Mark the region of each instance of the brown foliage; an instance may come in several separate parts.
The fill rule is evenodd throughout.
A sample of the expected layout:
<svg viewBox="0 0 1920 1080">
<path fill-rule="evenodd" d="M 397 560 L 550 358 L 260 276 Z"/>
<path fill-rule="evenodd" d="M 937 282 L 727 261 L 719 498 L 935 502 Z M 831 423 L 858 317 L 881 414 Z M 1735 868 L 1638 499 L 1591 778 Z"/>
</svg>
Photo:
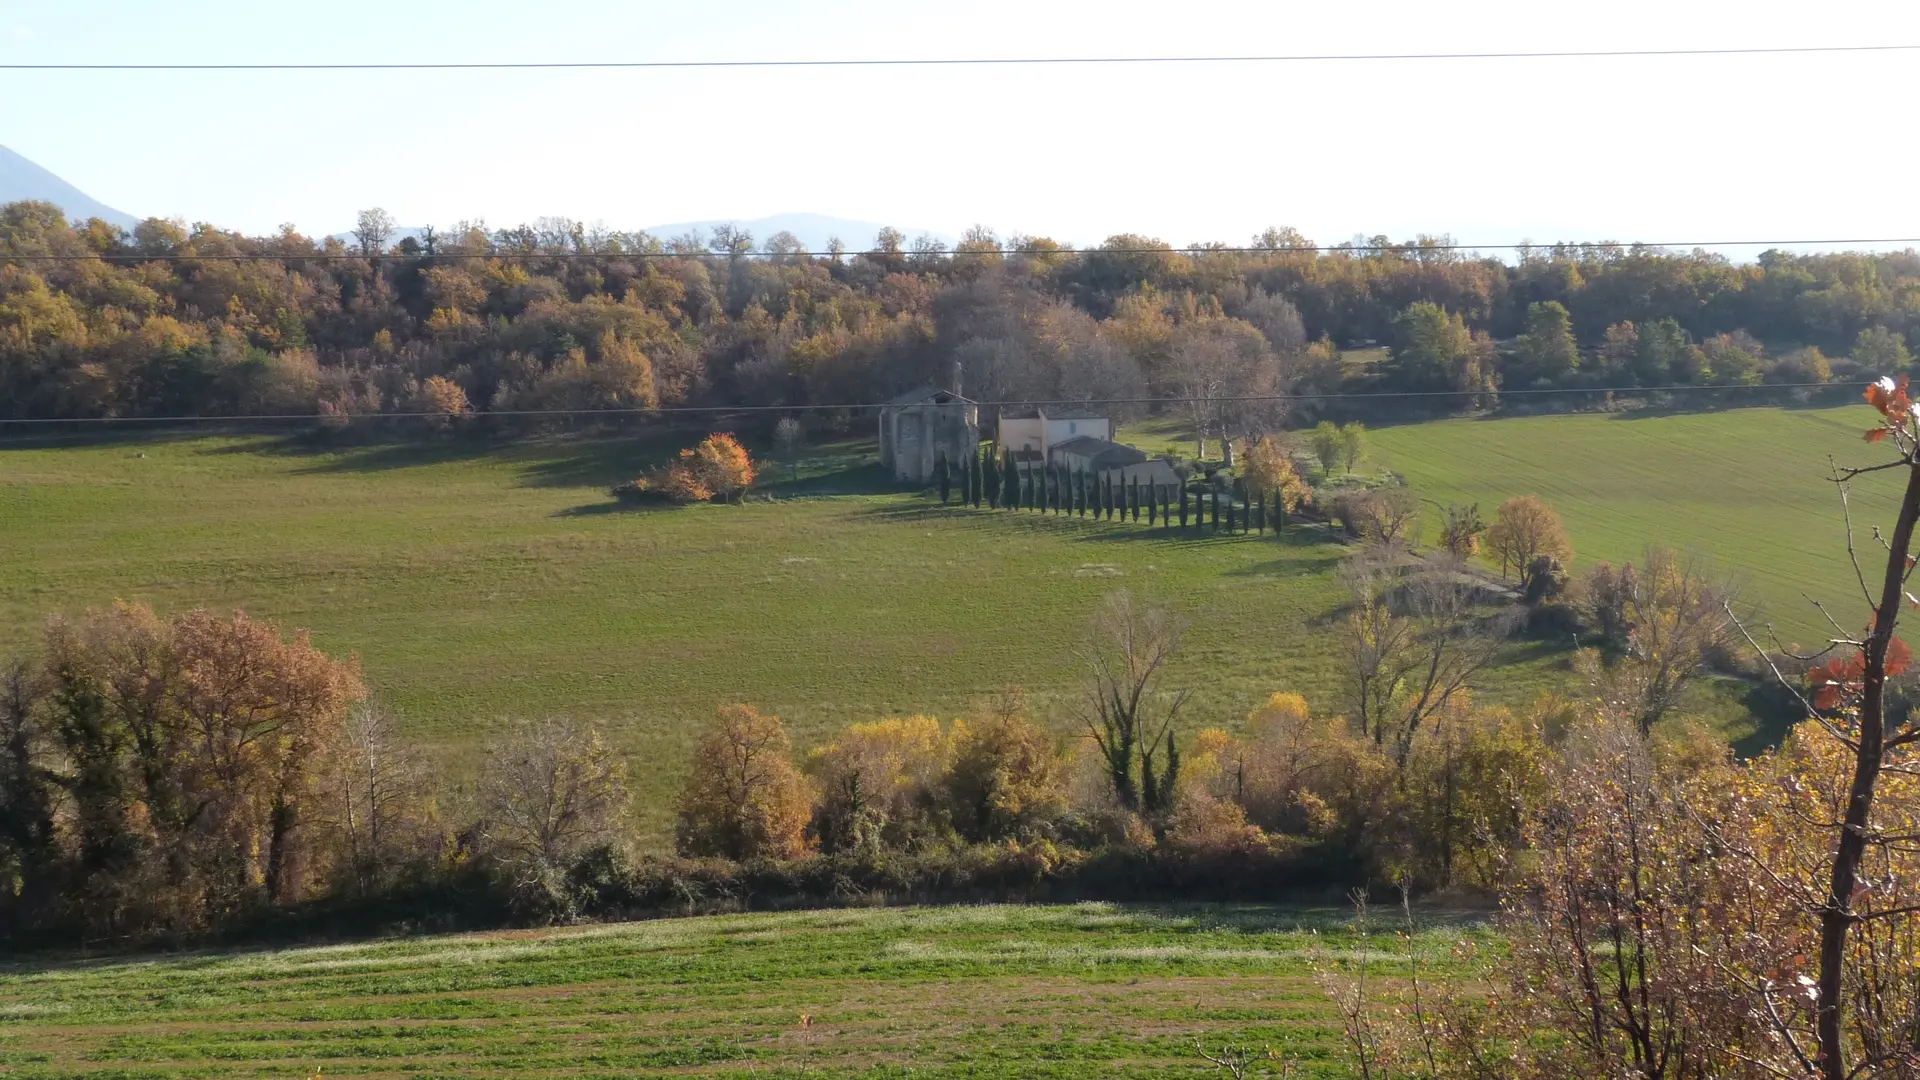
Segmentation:
<svg viewBox="0 0 1920 1080">
<path fill-rule="evenodd" d="M 691 772 L 679 800 L 677 835 L 680 852 L 691 855 L 713 855 L 736 859 L 797 857 L 803 852 L 811 802 L 806 783 L 790 759 L 791 744 L 780 718 L 764 714 L 744 704 L 721 705 L 708 733 L 695 751 Z"/>
<path fill-rule="evenodd" d="M 1503 577 L 1511 567 L 1525 572 L 1540 558 L 1549 557 L 1564 565 L 1572 562 L 1573 552 L 1558 515 L 1551 506 L 1533 494 L 1507 499 L 1498 509 L 1495 522 L 1486 534 L 1490 554 L 1500 560 Z"/>
</svg>

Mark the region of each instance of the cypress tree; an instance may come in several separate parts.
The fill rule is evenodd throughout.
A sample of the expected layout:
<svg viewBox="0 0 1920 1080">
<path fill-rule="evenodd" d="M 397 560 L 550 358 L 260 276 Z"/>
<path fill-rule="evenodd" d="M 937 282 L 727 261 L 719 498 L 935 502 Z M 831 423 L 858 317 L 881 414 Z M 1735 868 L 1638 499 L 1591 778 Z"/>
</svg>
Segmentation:
<svg viewBox="0 0 1920 1080">
<path fill-rule="evenodd" d="M 996 456 L 990 447 L 982 449 L 982 469 L 986 500 L 990 509 L 999 509 L 1001 492 L 1000 487 L 1001 473 L 997 465 Z"/>
<path fill-rule="evenodd" d="M 945 454 L 941 453 L 936 460 L 935 475 L 942 503 L 945 506 L 949 501 L 951 482 L 950 470 Z"/>
<path fill-rule="evenodd" d="M 1281 493 L 1276 489 L 1273 500 L 1273 511 L 1274 529 L 1277 536 L 1283 532 L 1286 524 L 1286 515 Z"/>
<path fill-rule="evenodd" d="M 1189 506 L 1189 494 L 1186 484 L 1182 481 L 1180 488 L 1179 522 L 1182 529 L 1186 528 L 1188 524 Z"/>
<path fill-rule="evenodd" d="M 1240 530 L 1243 535 L 1252 528 L 1252 501 L 1244 479 L 1235 482 L 1236 494 L 1241 507 L 1240 516 Z"/>
<path fill-rule="evenodd" d="M 1150 528 L 1158 524 L 1158 512 L 1160 497 L 1160 487 L 1155 481 L 1149 484 L 1148 497 L 1148 521 Z"/>
<path fill-rule="evenodd" d="M 1102 513 L 1105 520 L 1112 521 L 1115 516 L 1115 500 L 1116 496 L 1114 480 L 1111 472 L 1106 472 L 1101 475 L 1101 485 Z"/>
<path fill-rule="evenodd" d="M 1254 515 L 1254 528 L 1256 535 L 1263 535 L 1266 527 L 1266 505 L 1264 495 L 1256 498 L 1249 491 L 1248 511 Z"/>
<path fill-rule="evenodd" d="M 1137 474 L 1130 480 L 1129 491 L 1129 497 L 1131 521 L 1137 524 L 1140 519 L 1141 496 L 1139 478 Z"/>
<path fill-rule="evenodd" d="M 1003 501 L 1010 510 L 1020 509 L 1021 493 L 1018 472 L 1012 452 L 1003 448 L 1002 455 L 1003 481 Z"/>
<path fill-rule="evenodd" d="M 1091 474 L 1087 469 L 1083 468 L 1076 471 L 1077 483 L 1077 512 L 1079 517 L 1084 518 L 1088 516 L 1091 500 L 1093 496 L 1093 487 Z"/>
</svg>

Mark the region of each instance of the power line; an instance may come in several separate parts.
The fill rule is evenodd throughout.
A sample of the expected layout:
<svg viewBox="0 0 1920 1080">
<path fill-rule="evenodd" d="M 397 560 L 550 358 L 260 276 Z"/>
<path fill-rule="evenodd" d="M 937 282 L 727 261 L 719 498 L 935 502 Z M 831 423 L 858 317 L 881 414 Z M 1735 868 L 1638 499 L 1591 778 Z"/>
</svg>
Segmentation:
<svg viewBox="0 0 1920 1080">
<path fill-rule="evenodd" d="M 1647 387 L 1532 388 L 1495 391 L 1471 390 L 1282 394 L 1217 397 L 1127 397 L 1079 400 L 1014 399 L 970 402 L 980 408 L 1035 407 L 1087 408 L 1105 406 L 1155 406 L 1203 404 L 1213 405 L 1348 400 L 1459 398 L 1585 394 L 1589 395 L 1616 394 L 1627 396 L 1658 393 L 1791 390 L 1815 388 L 1846 389 L 1852 384 L 1837 381 L 1760 384 L 1686 385 Z M 886 402 L 823 404 L 641 407 L 596 409 L 523 409 L 493 410 L 469 414 L 471 418 L 589 416 L 696 415 L 747 413 L 784 413 L 837 410 L 865 411 L 886 407 Z M 244 415 L 182 415 L 151 417 L 0 418 L 0 425 L 109 424 L 282 421 L 363 421 L 387 419 L 448 419 L 453 415 L 445 412 L 407 411 L 324 416 L 311 413 Z"/>
<path fill-rule="evenodd" d="M 1030 249 L 1001 247 L 921 251 L 875 249 L 837 252 L 801 251 L 686 252 L 682 251 L 527 251 L 406 253 L 396 248 L 374 255 L 341 252 L 243 253 L 0 253 L 0 262 L 74 263 L 81 262 L 228 261 L 344 262 L 389 259 L 452 261 L 524 259 L 545 260 L 600 259 L 714 259 L 751 258 L 772 259 L 891 258 L 923 263 L 931 260 L 991 256 L 1063 257 L 1093 255 L 1183 255 L 1240 254 L 1276 256 L 1292 253 L 1332 253 L 1344 251 L 1360 255 L 1388 253 L 1412 257 L 1439 252 L 1518 250 L 1600 253 L 1727 247 L 1773 247 L 1920 244 L 1920 238 L 1879 238 L 1684 241 L 1680 242 L 1563 241 L 1482 244 L 1436 243 L 1293 245 L 1284 247 L 1195 245 L 1178 247 Z"/>
<path fill-rule="evenodd" d="M 801 68 L 1099 65 L 1233 64 L 1380 61 L 1430 61 L 1686 57 L 1756 55 L 1854 54 L 1913 51 L 1919 44 L 1653 49 L 1500 51 L 1496 52 L 1128 56 L 1120 57 L 1017 57 L 717 60 L 461 62 L 185 63 L 0 63 L 0 71 L 129 71 L 152 72 L 345 71 L 413 70 L 426 71 Z"/>
</svg>

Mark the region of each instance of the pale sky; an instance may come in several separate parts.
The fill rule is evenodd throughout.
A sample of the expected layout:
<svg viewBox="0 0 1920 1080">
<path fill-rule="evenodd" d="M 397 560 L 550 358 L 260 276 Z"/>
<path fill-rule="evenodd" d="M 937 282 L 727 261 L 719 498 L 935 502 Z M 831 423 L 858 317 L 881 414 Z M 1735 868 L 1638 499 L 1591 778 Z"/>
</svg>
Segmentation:
<svg viewBox="0 0 1920 1080">
<path fill-rule="evenodd" d="M 348 228 L 358 208 L 383 205 L 407 225 L 481 218 L 498 227 L 552 214 L 628 228 L 663 222 L 811 211 L 956 233 L 973 222 L 1085 244 L 1122 230 L 1188 241 L 1243 242 L 1266 225 L 1291 224 L 1324 243 L 1372 233 L 1448 232 L 1465 243 L 1605 239 L 1663 242 L 1920 236 L 1912 105 L 1920 52 L 1855 55 L 1197 65 L 562 72 L 0 73 L 0 141 L 116 208 L 266 232 L 287 221 L 314 235 Z M 1645 2 L 1158 2 L 617 2 L 613 0 L 334 0 L 296 5 L 255 0 L 0 0 L 0 62 L 196 62 L 819 58 L 1391 52 L 1920 44 L 1920 5 L 1909 2 Z"/>
</svg>

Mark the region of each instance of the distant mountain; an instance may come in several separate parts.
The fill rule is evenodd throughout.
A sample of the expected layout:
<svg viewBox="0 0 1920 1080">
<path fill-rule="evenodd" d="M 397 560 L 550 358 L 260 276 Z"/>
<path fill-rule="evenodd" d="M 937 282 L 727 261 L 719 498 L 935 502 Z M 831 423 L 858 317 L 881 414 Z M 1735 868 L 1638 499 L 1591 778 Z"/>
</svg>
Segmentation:
<svg viewBox="0 0 1920 1080">
<path fill-rule="evenodd" d="M 4 146 L 0 146 L 0 203 L 29 200 L 45 201 L 58 205 L 71 220 L 80 221 L 97 217 L 130 232 L 141 219 L 102 204 L 47 170 Z"/>
<path fill-rule="evenodd" d="M 758 246 L 780 231 L 791 232 L 809 252 L 824 252 L 833 238 L 838 237 L 850 251 L 869 250 L 876 236 L 885 225 L 881 223 L 848 219 L 813 213 L 786 213 L 758 219 L 720 219 L 649 226 L 645 231 L 662 240 L 669 240 L 697 229 L 705 239 L 717 225 L 730 225 L 749 232 Z M 896 225 L 910 243 L 922 235 L 930 235 L 950 247 L 956 242 L 956 237 L 936 231 Z"/>
</svg>

